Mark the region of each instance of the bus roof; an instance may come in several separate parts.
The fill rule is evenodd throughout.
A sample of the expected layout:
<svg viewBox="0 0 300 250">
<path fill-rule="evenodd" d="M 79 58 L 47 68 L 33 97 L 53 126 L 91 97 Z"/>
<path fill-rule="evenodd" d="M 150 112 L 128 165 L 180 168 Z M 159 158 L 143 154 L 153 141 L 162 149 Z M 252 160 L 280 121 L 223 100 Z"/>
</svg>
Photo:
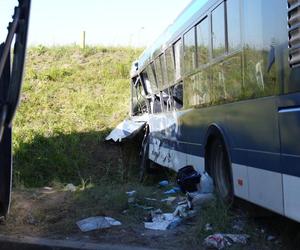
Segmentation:
<svg viewBox="0 0 300 250">
<path fill-rule="evenodd" d="M 171 25 L 168 26 L 166 30 L 162 33 L 154 43 L 143 52 L 139 59 L 139 69 L 143 69 L 148 62 L 158 55 L 172 43 L 180 34 L 182 32 L 186 29 L 189 22 L 198 12 L 206 10 L 209 6 L 208 2 L 214 1 L 212 0 L 193 0 L 181 13 L 174 21 Z"/>
</svg>

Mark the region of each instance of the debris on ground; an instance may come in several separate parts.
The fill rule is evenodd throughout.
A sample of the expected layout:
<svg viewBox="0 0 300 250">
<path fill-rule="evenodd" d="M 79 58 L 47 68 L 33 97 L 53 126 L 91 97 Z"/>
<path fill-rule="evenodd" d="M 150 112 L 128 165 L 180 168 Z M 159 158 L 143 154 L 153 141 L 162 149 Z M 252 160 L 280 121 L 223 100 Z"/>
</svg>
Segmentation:
<svg viewBox="0 0 300 250">
<path fill-rule="evenodd" d="M 132 191 L 130 191 L 126 192 L 126 193 L 128 197 L 128 203 L 131 204 L 135 202 L 135 196 L 137 192 L 134 190 Z"/>
<path fill-rule="evenodd" d="M 267 241 L 275 241 L 277 239 L 276 236 L 270 235 L 268 236 L 267 237 Z"/>
<path fill-rule="evenodd" d="M 165 202 L 170 205 L 177 199 L 177 197 L 173 197 L 171 196 L 164 199 L 161 199 L 161 202 Z"/>
<path fill-rule="evenodd" d="M 69 184 L 67 184 L 64 189 L 66 191 L 75 192 L 77 189 L 75 185 L 71 183 Z"/>
<path fill-rule="evenodd" d="M 148 220 L 150 220 L 150 222 L 144 222 L 145 228 L 147 229 L 156 230 L 160 230 L 164 231 L 169 229 L 173 229 L 174 228 L 180 224 L 182 220 L 180 217 L 176 216 L 175 216 L 171 213 L 162 213 L 161 210 L 159 210 L 151 212 L 150 217 Z"/>
<path fill-rule="evenodd" d="M 76 223 L 82 232 L 87 232 L 99 229 L 106 229 L 111 227 L 112 226 L 118 226 L 122 225 L 122 223 L 110 217 L 96 216 L 98 217 L 92 217 L 81 220 Z"/>
<path fill-rule="evenodd" d="M 233 245 L 234 244 L 239 244 L 246 245 L 250 236 L 246 234 L 223 234 L 219 233 L 217 234 L 211 235 L 209 236 L 205 239 L 203 244 L 205 247 L 219 249 L 224 249 L 225 247 L 229 247 Z"/>
<path fill-rule="evenodd" d="M 146 197 L 145 200 L 155 202 L 158 200 L 154 198 L 152 198 Z"/>
<path fill-rule="evenodd" d="M 173 188 L 164 192 L 165 195 L 176 194 L 179 192 L 180 192 L 180 188 L 178 187 L 173 187 Z"/>
<path fill-rule="evenodd" d="M 165 180 L 164 180 L 160 182 L 159 181 L 159 186 L 164 187 L 168 186 L 169 185 L 169 181 Z"/>
<path fill-rule="evenodd" d="M 204 205 L 209 203 L 215 199 L 215 197 L 213 193 L 203 193 L 196 192 L 192 193 L 188 193 L 188 196 L 191 198 L 193 206 L 195 207 L 200 206 L 204 206 Z"/>
<path fill-rule="evenodd" d="M 213 229 L 212 224 L 208 223 L 204 226 L 206 227 L 204 229 L 207 233 L 209 231 L 213 231 Z"/>
</svg>

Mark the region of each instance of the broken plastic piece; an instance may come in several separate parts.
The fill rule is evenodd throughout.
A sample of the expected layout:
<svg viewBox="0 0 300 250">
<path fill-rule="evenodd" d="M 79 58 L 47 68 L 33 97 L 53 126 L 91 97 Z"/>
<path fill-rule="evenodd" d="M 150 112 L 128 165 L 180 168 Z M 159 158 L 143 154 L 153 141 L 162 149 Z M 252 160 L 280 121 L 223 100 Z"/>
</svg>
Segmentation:
<svg viewBox="0 0 300 250">
<path fill-rule="evenodd" d="M 95 230 L 100 229 L 104 229 L 109 228 L 112 226 L 118 226 L 122 225 L 122 223 L 110 217 L 105 217 L 100 216 L 96 217 L 92 217 L 79 221 L 76 223 L 82 232 L 86 232 Z"/>
</svg>

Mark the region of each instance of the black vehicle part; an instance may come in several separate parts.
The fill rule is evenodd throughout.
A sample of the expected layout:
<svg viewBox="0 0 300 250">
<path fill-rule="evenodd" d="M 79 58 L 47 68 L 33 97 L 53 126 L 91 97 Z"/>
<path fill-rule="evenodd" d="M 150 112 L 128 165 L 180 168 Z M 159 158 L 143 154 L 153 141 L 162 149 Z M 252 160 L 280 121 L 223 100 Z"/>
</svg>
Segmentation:
<svg viewBox="0 0 300 250">
<path fill-rule="evenodd" d="M 12 178 L 12 135 L 12 122 L 19 102 L 23 76 L 27 40 L 30 6 L 32 0 L 19 0 L 19 4 L 14 11 L 13 20 L 8 27 L 8 34 L 4 43 L 0 44 L 0 216 L 5 216 L 9 209 Z M 13 54 L 11 57 L 11 50 L 13 47 Z"/>
<path fill-rule="evenodd" d="M 144 135 L 141 146 L 140 157 L 139 167 L 140 171 L 139 176 L 139 181 L 142 182 L 143 182 L 146 174 L 149 170 L 150 168 L 149 152 L 149 125 L 146 125 L 144 129 Z"/>
<path fill-rule="evenodd" d="M 184 193 L 189 192 L 195 192 L 199 189 L 197 187 L 200 182 L 201 176 L 201 174 L 198 174 L 193 167 L 194 166 L 186 166 L 178 171 L 177 178 L 177 183 L 180 187 L 182 192 Z"/>
</svg>

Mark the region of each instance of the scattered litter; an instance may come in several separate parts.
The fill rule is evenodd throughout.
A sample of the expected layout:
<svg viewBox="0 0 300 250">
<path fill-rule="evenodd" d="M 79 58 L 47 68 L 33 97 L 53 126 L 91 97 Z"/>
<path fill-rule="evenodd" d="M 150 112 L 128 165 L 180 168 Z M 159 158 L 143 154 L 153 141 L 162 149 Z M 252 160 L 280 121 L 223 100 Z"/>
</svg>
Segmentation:
<svg viewBox="0 0 300 250">
<path fill-rule="evenodd" d="M 274 241 L 278 238 L 274 237 L 276 236 L 270 235 L 268 236 L 267 237 L 267 241 Z"/>
<path fill-rule="evenodd" d="M 200 189 L 199 191 L 204 194 L 207 193 L 213 193 L 214 189 L 214 186 L 212 178 L 208 175 L 208 172 L 207 174 L 206 172 L 201 175 L 200 185 Z"/>
<path fill-rule="evenodd" d="M 145 198 L 145 200 L 150 201 L 157 201 L 157 199 L 153 198 Z"/>
<path fill-rule="evenodd" d="M 122 225 L 122 223 L 110 217 L 105 217 L 100 216 L 96 217 L 92 217 L 79 221 L 76 223 L 82 232 L 86 232 L 95 230 L 100 229 L 104 229 L 109 228 L 112 226 L 118 226 Z"/>
<path fill-rule="evenodd" d="M 161 214 L 157 213 L 153 213 L 151 216 L 152 221 L 150 222 L 145 222 L 144 225 L 146 229 L 156 230 L 160 230 L 164 231 L 170 229 L 172 229 L 179 225 L 181 222 L 182 221 L 180 217 L 175 216 L 171 213 L 167 213 Z"/>
<path fill-rule="evenodd" d="M 203 193 L 194 192 L 196 193 L 188 193 L 188 197 L 189 195 L 192 199 L 192 202 L 193 206 L 202 206 L 206 204 L 211 202 L 211 201 L 215 199 L 215 198 L 214 194 L 210 193 L 206 193 L 202 194 Z"/>
<path fill-rule="evenodd" d="M 128 203 L 130 203 L 131 204 L 135 202 L 135 197 L 134 197 L 137 192 L 134 190 L 132 191 L 126 192 L 126 193 L 128 197 Z"/>
<path fill-rule="evenodd" d="M 134 190 L 132 191 L 126 192 L 126 194 L 130 197 L 134 196 L 137 192 Z"/>
<path fill-rule="evenodd" d="M 206 232 L 214 230 L 213 229 L 212 224 L 208 224 L 210 223 L 206 224 L 204 229 Z"/>
<path fill-rule="evenodd" d="M 167 197 L 169 198 L 162 199 L 161 202 L 166 202 L 167 204 L 171 204 L 178 198 L 174 197 Z"/>
<path fill-rule="evenodd" d="M 186 166 L 178 171 L 177 178 L 177 183 L 180 187 L 182 192 L 186 193 L 187 192 L 194 192 L 198 191 L 198 187 L 200 182 L 201 174 L 197 173 L 198 172 L 194 170 L 193 166 Z"/>
<path fill-rule="evenodd" d="M 178 194 L 176 193 L 180 192 L 180 188 L 178 187 L 173 187 L 173 188 L 169 190 L 164 192 L 164 194 L 168 195 L 173 194 Z"/>
<path fill-rule="evenodd" d="M 76 186 L 71 183 L 69 184 L 67 184 L 65 188 L 65 191 L 75 192 L 77 190 Z"/>
<path fill-rule="evenodd" d="M 206 239 L 205 239 L 203 244 L 204 246 L 209 248 L 224 249 L 225 247 L 229 247 L 233 245 L 234 244 L 239 244 L 246 245 L 248 240 L 250 237 L 249 235 L 245 234 L 216 234 L 208 236 Z"/>
<path fill-rule="evenodd" d="M 140 208 L 147 211 L 155 209 L 153 208 L 155 207 L 141 205 L 137 204 L 134 204 L 132 205 L 138 208 Z"/>
<path fill-rule="evenodd" d="M 160 182 L 159 181 L 159 185 L 162 187 L 165 187 L 169 185 L 169 181 L 165 180 L 164 180 Z"/>
</svg>

